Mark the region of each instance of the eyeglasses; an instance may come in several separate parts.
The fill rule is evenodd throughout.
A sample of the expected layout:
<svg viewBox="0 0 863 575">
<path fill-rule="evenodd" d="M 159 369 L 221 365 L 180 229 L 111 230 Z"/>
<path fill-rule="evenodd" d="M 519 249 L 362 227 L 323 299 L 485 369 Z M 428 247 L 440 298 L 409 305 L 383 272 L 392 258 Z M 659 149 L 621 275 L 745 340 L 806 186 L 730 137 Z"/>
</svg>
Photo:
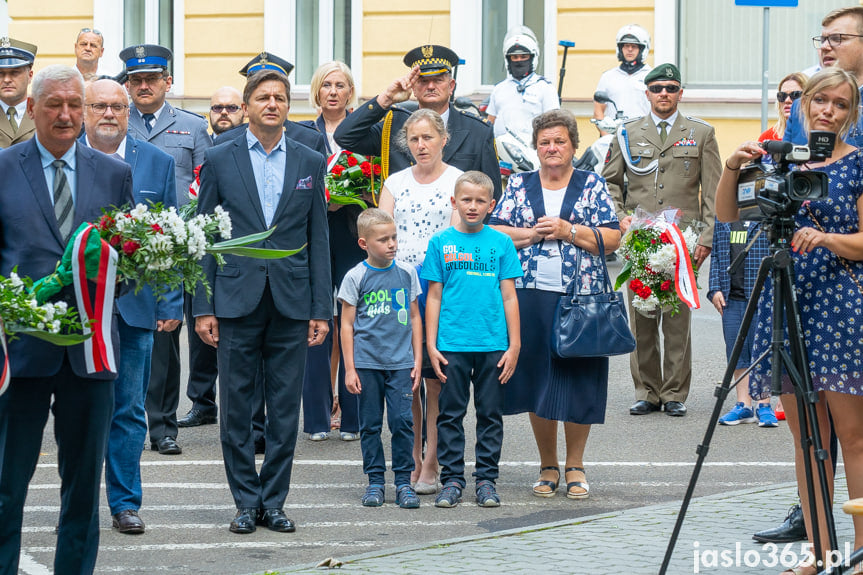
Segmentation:
<svg viewBox="0 0 863 575">
<path fill-rule="evenodd" d="M 220 114 L 224 112 L 231 114 L 238 112 L 240 110 L 240 106 L 236 105 L 214 105 L 209 109 L 215 113 Z"/>
<path fill-rule="evenodd" d="M 680 91 L 681 86 L 677 84 L 651 84 L 647 86 L 647 90 L 655 94 L 660 94 L 664 90 L 669 94 L 674 94 Z"/>
<path fill-rule="evenodd" d="M 102 35 L 101 31 L 98 30 L 94 28 L 93 28 L 86 27 L 81 29 L 80 28 L 79 35 L 85 33 L 92 33 L 96 35 L 101 37 Z"/>
<path fill-rule="evenodd" d="M 155 75 L 142 77 L 138 74 L 134 74 L 129 76 L 128 81 L 131 85 L 136 86 L 145 83 L 149 85 L 155 84 L 165 79 L 165 76 L 161 75 Z"/>
<path fill-rule="evenodd" d="M 798 90 L 789 92 L 777 91 L 776 98 L 778 102 L 783 103 L 788 99 L 792 101 L 799 99 L 802 95 L 802 91 Z"/>
<path fill-rule="evenodd" d="M 119 115 L 127 110 L 129 107 L 128 105 L 120 104 L 114 104 L 96 103 L 94 104 L 87 104 L 88 107 L 95 113 L 99 115 L 104 115 L 109 107 L 114 115 Z"/>
<path fill-rule="evenodd" d="M 845 34 L 838 33 L 836 34 L 832 34 L 825 36 L 816 36 L 812 38 L 813 44 L 816 49 L 820 49 L 826 41 L 832 49 L 839 47 L 847 38 L 863 38 L 863 35 Z"/>
</svg>

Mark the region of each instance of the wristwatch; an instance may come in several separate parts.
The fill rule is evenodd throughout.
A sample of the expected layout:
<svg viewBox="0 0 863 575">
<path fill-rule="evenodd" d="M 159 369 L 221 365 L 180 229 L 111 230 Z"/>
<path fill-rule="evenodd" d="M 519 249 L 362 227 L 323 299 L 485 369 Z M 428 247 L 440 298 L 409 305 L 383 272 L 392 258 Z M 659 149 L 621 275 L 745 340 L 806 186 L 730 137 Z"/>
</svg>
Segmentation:
<svg viewBox="0 0 863 575">
<path fill-rule="evenodd" d="M 576 236 L 577 234 L 577 230 L 576 225 L 573 224 L 570 230 L 571 238 L 570 237 L 570 241 L 574 246 Z"/>
</svg>

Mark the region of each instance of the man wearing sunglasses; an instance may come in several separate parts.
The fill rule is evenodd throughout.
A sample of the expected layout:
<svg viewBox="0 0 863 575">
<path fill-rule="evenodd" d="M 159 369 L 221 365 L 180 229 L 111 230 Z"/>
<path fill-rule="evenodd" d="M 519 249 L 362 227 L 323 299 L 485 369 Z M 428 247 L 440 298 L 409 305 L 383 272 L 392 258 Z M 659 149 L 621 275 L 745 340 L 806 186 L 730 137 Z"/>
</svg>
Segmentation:
<svg viewBox="0 0 863 575">
<path fill-rule="evenodd" d="M 822 21 L 821 35 L 811 38 L 818 53 L 821 67 L 836 66 L 854 75 L 859 85 L 863 86 L 863 6 L 851 6 L 834 10 L 827 14 Z M 808 137 L 805 131 L 799 100 L 793 103 L 783 139 L 798 145 L 807 145 Z M 858 148 L 863 146 L 863 115 L 856 126 L 852 127 L 845 140 Z"/>
<path fill-rule="evenodd" d="M 242 96 L 239 91 L 228 85 L 217 90 L 211 97 L 209 118 L 211 127 L 213 134 L 213 138 L 243 123 L 246 115 L 242 109 Z"/>
<path fill-rule="evenodd" d="M 694 255 L 694 265 L 700 266 L 711 251 L 714 216 L 714 194 L 721 172 L 721 161 L 713 127 L 701 120 L 681 114 L 677 107 L 683 93 L 680 72 L 674 64 L 660 64 L 645 77 L 646 95 L 651 107 L 649 115 L 625 123 L 612 143 L 603 170 L 620 222 L 621 231 L 626 232 L 632 221 L 632 213 L 638 206 L 651 213 L 675 207 L 684 213 L 679 224 L 683 230 L 696 221 L 707 225 L 701 233 Z M 690 309 L 683 304 L 676 316 L 664 311 L 654 319 L 641 315 L 632 308 L 630 295 L 630 321 L 638 345 L 630 357 L 630 365 L 636 391 L 636 403 L 629 408 L 632 415 L 643 415 L 664 409 L 668 416 L 684 416 L 691 376 Z M 664 336 L 664 354 L 660 349 L 660 325 Z M 624 193 L 624 178 L 628 178 L 628 190 Z"/>
</svg>

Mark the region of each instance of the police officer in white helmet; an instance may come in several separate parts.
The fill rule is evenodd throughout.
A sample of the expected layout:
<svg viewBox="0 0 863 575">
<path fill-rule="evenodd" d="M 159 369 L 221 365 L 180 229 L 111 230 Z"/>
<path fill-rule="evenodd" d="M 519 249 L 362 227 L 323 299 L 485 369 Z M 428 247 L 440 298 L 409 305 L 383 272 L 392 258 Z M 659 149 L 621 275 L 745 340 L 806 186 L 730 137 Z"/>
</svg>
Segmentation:
<svg viewBox="0 0 863 575">
<path fill-rule="evenodd" d="M 597 92 L 605 92 L 615 104 L 617 108 L 609 104 L 594 102 L 594 118 L 600 120 L 608 116 L 613 118 L 617 111 L 622 111 L 624 118 L 634 118 L 646 115 L 651 110 L 645 94 L 644 78 L 652 68 L 645 61 L 650 49 L 650 34 L 642 27 L 634 23 L 621 27 L 616 36 L 617 54 L 620 65 L 603 73 L 596 88 Z"/>
<path fill-rule="evenodd" d="M 505 131 L 505 125 L 494 121 L 512 107 L 519 107 L 534 117 L 549 110 L 559 108 L 559 103 L 554 86 L 549 80 L 535 72 L 539 61 L 539 46 L 534 34 L 527 26 L 517 26 L 508 31 L 503 41 L 503 53 L 508 74 L 506 79 L 496 84 L 491 94 L 487 110 L 489 122 L 495 123 L 495 137 L 501 136 Z"/>
</svg>

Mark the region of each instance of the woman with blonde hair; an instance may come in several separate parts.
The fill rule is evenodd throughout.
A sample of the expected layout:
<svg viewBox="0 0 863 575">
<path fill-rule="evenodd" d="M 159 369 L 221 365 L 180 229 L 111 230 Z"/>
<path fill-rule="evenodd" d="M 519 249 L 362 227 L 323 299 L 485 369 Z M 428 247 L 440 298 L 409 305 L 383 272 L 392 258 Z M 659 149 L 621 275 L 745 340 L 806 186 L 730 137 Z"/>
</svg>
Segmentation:
<svg viewBox="0 0 863 575">
<path fill-rule="evenodd" d="M 788 118 L 791 112 L 792 106 L 794 101 L 801 97 L 807 83 L 807 76 L 800 72 L 794 72 L 781 79 L 778 85 L 776 99 L 776 104 L 778 112 L 778 118 L 776 124 L 772 126 L 762 133 L 758 141 L 762 142 L 766 140 L 782 140 L 785 133 Z"/>
</svg>

